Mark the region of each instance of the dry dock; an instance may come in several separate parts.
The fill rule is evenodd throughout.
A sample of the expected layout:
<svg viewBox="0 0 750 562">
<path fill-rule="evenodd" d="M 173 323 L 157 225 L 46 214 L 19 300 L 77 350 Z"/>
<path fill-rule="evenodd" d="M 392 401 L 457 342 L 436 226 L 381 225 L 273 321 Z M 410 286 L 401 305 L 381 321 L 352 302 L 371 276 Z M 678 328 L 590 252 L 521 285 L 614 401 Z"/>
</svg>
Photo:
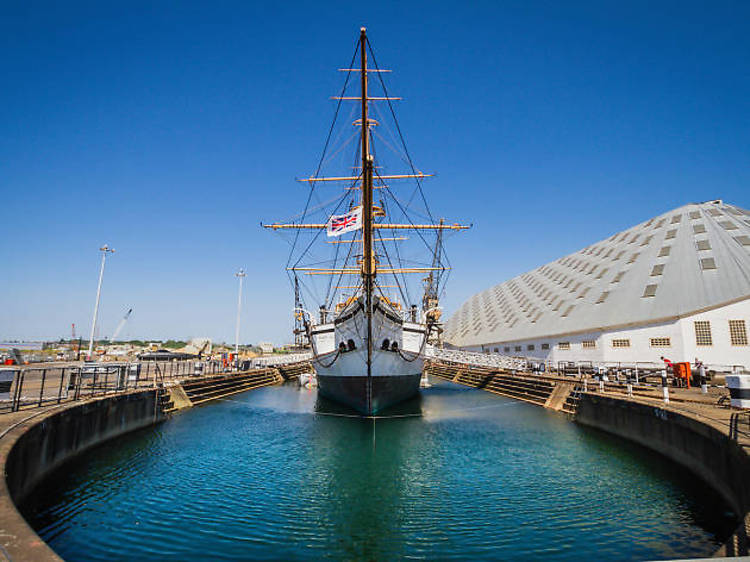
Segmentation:
<svg viewBox="0 0 750 562">
<path fill-rule="evenodd" d="M 644 445 L 686 466 L 722 495 L 737 512 L 746 515 L 750 506 L 750 460 L 747 455 L 750 439 L 748 416 L 723 405 L 724 390 L 712 389 L 710 394 L 702 395 L 699 390 L 672 389 L 669 404 L 664 404 L 660 388 L 644 385 L 634 387 L 630 396 L 624 384 L 605 383 L 602 389 L 598 382 L 571 377 L 541 375 L 429 361 L 426 366 L 428 374 L 486 391 L 532 403 L 570 416 L 573 421 L 618 435 Z M 7 558 L 15 560 L 58 560 L 57 555 L 41 540 L 20 515 L 15 506 L 44 476 L 84 450 L 128 432 L 158 423 L 177 410 L 255 388 L 280 383 L 310 369 L 310 364 L 303 363 L 281 367 L 256 369 L 238 373 L 218 373 L 212 376 L 175 378 L 147 388 L 115 389 L 101 394 L 82 392 L 78 398 L 0 414 L 0 460 L 3 464 L 5 477 L 0 485 L 0 548 Z M 733 556 L 747 554 L 747 516 L 744 522 L 718 554 Z"/>
</svg>

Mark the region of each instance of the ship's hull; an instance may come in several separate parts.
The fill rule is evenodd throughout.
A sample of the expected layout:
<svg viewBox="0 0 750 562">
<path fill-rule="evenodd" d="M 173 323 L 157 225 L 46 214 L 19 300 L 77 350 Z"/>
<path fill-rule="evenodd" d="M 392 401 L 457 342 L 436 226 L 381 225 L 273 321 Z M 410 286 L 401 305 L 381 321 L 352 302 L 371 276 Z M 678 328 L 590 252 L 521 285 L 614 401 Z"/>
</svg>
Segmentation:
<svg viewBox="0 0 750 562">
<path fill-rule="evenodd" d="M 387 305 L 375 297 L 372 318 L 373 347 L 368 367 L 366 328 L 366 319 L 362 300 L 345 309 L 333 323 L 313 329 L 311 337 L 315 354 L 314 364 L 317 375 L 319 392 L 322 396 L 347 405 L 366 415 L 372 415 L 390 406 L 412 397 L 418 393 L 423 364 L 421 353 L 425 335 L 423 325 L 403 321 Z"/>
<path fill-rule="evenodd" d="M 373 354 L 372 366 L 374 373 L 368 380 L 364 358 L 358 353 L 345 354 L 339 357 L 332 367 L 325 368 L 326 358 L 316 363 L 319 394 L 327 398 L 348 405 L 364 415 L 372 415 L 390 406 L 410 398 L 418 394 L 423 363 L 421 358 L 417 357 L 408 362 L 403 359 L 396 353 L 377 350 Z"/>
</svg>

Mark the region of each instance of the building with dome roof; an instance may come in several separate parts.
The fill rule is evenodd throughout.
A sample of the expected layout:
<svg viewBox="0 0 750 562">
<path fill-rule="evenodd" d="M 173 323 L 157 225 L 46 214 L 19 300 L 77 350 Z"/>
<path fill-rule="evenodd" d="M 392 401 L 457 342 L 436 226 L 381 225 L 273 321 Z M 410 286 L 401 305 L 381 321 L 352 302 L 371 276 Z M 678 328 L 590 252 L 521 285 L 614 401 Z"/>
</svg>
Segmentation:
<svg viewBox="0 0 750 562">
<path fill-rule="evenodd" d="M 533 357 L 555 362 L 566 361 L 601 363 L 659 362 L 662 356 L 674 361 L 693 361 L 697 358 L 707 364 L 750 368 L 748 329 L 750 321 L 750 212 L 719 200 L 687 204 L 477 294 L 468 299 L 445 324 L 445 342 L 460 349 Z"/>
</svg>

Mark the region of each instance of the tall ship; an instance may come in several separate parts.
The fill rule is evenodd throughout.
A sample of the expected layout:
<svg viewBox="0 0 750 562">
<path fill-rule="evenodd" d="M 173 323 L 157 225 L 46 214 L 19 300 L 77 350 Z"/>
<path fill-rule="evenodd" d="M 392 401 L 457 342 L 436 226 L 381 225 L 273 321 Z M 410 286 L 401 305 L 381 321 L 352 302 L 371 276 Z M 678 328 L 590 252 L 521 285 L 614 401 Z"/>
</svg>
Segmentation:
<svg viewBox="0 0 750 562">
<path fill-rule="evenodd" d="M 295 294 L 295 337 L 305 336 L 312 349 L 320 395 L 349 406 L 367 416 L 418 394 L 425 350 L 429 342 L 439 342 L 442 331 L 439 302 L 450 267 L 443 248 L 445 236 L 470 227 L 435 219 L 427 204 L 421 182 L 432 174 L 422 173 L 412 162 L 392 104 L 401 99 L 389 95 L 383 75 L 391 71 L 379 68 L 366 32 L 362 27 L 350 64 L 341 70 L 347 74 L 340 95 L 335 97 L 336 109 L 315 174 L 299 180 L 310 187 L 303 212 L 286 221 L 262 225 L 286 237 L 291 246 L 286 268 Z"/>
</svg>

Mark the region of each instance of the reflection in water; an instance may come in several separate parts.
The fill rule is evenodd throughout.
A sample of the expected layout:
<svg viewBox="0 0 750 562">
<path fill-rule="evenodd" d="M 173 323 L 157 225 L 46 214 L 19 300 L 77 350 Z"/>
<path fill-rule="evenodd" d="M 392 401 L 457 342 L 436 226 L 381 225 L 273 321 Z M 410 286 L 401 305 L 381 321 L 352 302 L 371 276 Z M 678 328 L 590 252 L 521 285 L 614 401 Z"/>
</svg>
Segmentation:
<svg viewBox="0 0 750 562">
<path fill-rule="evenodd" d="M 317 397 L 316 392 L 291 385 L 259 389 L 179 414 L 154 429 L 138 432 L 91 451 L 50 478 L 24 506 L 24 513 L 41 535 L 66 559 L 159 558 L 177 560 L 219 559 L 306 559 L 324 557 L 369 560 L 407 557 L 451 559 L 548 558 L 560 560 L 585 558 L 638 559 L 710 555 L 735 523 L 724 504 L 689 473 L 648 451 L 602 433 L 577 426 L 559 415 L 528 404 L 435 380 L 434 385 L 413 400 L 382 412 L 377 418 L 363 419 L 344 407 Z"/>
</svg>

